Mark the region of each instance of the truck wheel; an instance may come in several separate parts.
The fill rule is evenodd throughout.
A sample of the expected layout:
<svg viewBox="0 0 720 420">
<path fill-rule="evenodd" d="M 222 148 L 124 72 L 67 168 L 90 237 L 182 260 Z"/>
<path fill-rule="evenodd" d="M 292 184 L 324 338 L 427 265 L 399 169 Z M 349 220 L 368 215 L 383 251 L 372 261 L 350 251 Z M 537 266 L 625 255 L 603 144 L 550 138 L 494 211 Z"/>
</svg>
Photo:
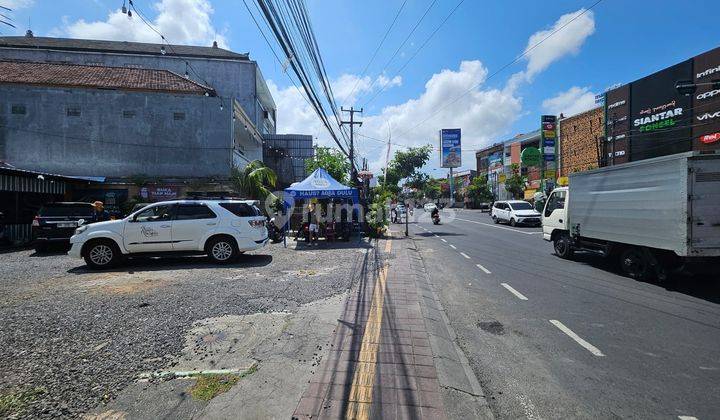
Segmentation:
<svg viewBox="0 0 720 420">
<path fill-rule="evenodd" d="M 636 280 L 647 280 L 651 274 L 651 264 L 642 249 L 636 247 L 632 247 L 624 250 L 620 255 L 620 268 L 625 275 Z"/>
<path fill-rule="evenodd" d="M 553 243 L 555 252 L 558 257 L 565 259 L 570 259 L 573 257 L 574 253 L 570 239 L 570 237 L 566 234 L 560 234 L 554 239 Z"/>
<path fill-rule="evenodd" d="M 93 240 L 89 245 L 86 246 L 83 257 L 88 266 L 93 269 L 103 269 L 112 267 L 118 264 L 118 263 L 122 257 L 121 253 L 116 244 L 112 240 L 106 239 Z"/>
</svg>

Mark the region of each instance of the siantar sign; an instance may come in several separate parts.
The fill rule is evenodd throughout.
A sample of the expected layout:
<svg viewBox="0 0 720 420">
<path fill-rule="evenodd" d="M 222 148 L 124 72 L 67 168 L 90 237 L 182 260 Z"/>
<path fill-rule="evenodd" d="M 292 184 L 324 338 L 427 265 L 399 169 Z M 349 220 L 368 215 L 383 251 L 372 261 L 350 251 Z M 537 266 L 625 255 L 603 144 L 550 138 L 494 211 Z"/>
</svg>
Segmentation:
<svg viewBox="0 0 720 420">
<path fill-rule="evenodd" d="M 662 128 L 673 126 L 676 124 L 676 117 L 682 116 L 683 110 L 681 107 L 672 109 L 641 118 L 638 118 L 633 121 L 633 125 L 639 128 L 639 132 L 651 131 Z"/>
</svg>

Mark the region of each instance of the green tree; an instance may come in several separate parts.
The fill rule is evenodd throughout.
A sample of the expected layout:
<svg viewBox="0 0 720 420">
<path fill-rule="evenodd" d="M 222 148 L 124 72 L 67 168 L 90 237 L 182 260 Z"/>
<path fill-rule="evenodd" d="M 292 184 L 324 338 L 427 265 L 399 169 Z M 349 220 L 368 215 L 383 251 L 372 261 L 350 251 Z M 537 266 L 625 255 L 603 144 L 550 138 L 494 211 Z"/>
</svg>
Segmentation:
<svg viewBox="0 0 720 420">
<path fill-rule="evenodd" d="M 430 179 L 429 175 L 423 172 L 415 171 L 407 179 L 405 185 L 411 188 L 417 189 L 418 190 L 422 190 Z"/>
<path fill-rule="evenodd" d="M 241 170 L 233 167 L 230 179 L 233 189 L 240 194 L 246 195 L 249 199 L 264 200 L 270 196 L 275 199 L 270 190 L 275 187 L 277 181 L 277 177 L 274 171 L 265 165 L 259 159 L 251 162 Z"/>
<path fill-rule="evenodd" d="M 308 175 L 319 168 L 323 168 L 335 179 L 341 183 L 346 184 L 348 179 L 348 175 L 350 171 L 350 163 L 348 158 L 338 149 L 327 147 L 315 147 L 315 157 L 305 160 L 306 171 Z"/>
<path fill-rule="evenodd" d="M 442 192 L 441 184 L 441 180 L 434 179 L 430 179 L 426 184 L 423 189 L 425 197 L 431 200 L 436 200 L 441 198 Z"/>
<path fill-rule="evenodd" d="M 429 145 L 418 147 L 411 147 L 404 151 L 400 150 L 396 152 L 392 160 L 388 165 L 386 176 L 388 185 L 396 186 L 403 179 L 417 176 L 418 170 L 424 166 L 429 160 L 433 148 Z"/>
<path fill-rule="evenodd" d="M 520 167 L 518 164 L 511 164 L 511 174 L 506 178 L 505 185 L 505 189 L 512 195 L 514 199 L 521 199 L 525 190 L 527 182 L 527 178 L 521 174 Z"/>
<path fill-rule="evenodd" d="M 488 182 L 487 175 L 481 175 L 474 177 L 467 189 L 467 196 L 472 200 L 473 204 L 477 207 L 481 203 L 486 203 L 492 201 L 493 195 L 491 191 Z"/>
</svg>

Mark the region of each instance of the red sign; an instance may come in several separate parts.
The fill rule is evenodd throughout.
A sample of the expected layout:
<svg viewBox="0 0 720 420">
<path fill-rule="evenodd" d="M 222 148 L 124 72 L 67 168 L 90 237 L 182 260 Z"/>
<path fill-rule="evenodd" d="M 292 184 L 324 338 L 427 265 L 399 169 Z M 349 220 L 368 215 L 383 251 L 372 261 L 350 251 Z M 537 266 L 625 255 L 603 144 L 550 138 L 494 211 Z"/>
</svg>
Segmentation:
<svg viewBox="0 0 720 420">
<path fill-rule="evenodd" d="M 703 135 L 699 137 L 700 141 L 705 144 L 710 144 L 715 142 L 720 141 L 720 132 L 715 133 Z"/>
</svg>

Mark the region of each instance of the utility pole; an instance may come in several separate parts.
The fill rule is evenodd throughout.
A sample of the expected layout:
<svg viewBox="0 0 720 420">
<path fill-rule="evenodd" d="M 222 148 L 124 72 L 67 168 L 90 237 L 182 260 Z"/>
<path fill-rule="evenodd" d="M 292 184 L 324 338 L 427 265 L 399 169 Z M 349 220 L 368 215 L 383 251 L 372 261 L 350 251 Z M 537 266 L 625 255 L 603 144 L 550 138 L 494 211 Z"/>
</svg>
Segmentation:
<svg viewBox="0 0 720 420">
<path fill-rule="evenodd" d="M 354 113 L 363 113 L 363 108 L 360 108 L 360 110 L 356 110 L 351 106 L 349 110 L 341 106 L 341 111 L 350 113 L 350 121 L 341 121 L 341 125 L 350 124 L 350 144 L 349 157 L 351 165 L 351 187 L 356 185 L 357 174 L 355 169 L 354 156 L 354 126 L 357 125 L 362 126 L 362 121 L 354 121 Z"/>
</svg>

